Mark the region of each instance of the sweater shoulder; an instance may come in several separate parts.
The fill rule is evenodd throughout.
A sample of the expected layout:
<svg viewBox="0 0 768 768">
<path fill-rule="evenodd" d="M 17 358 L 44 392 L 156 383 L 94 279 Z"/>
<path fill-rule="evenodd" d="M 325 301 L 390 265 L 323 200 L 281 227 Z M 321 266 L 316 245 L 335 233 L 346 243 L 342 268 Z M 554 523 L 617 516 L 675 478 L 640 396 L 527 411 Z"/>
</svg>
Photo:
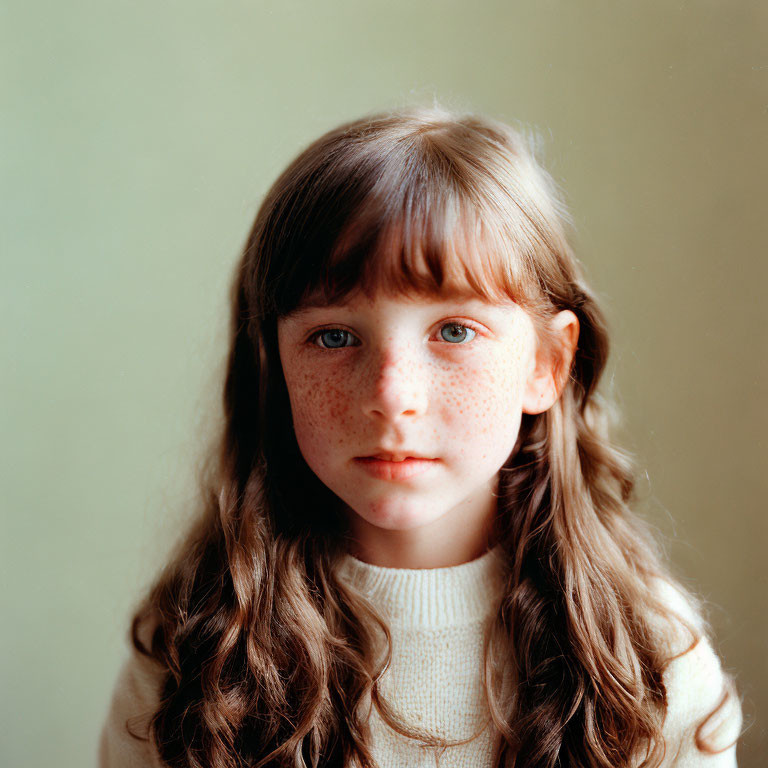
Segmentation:
<svg viewBox="0 0 768 768">
<path fill-rule="evenodd" d="M 129 647 L 119 670 L 112 692 L 107 714 L 102 726 L 98 749 L 98 768 L 161 768 L 164 764 L 149 737 L 148 729 L 151 718 L 159 707 L 162 687 L 165 677 L 165 670 L 153 659 L 142 654 L 129 641 Z M 148 646 L 152 628 L 145 625 L 140 632 L 140 639 Z"/>
<path fill-rule="evenodd" d="M 724 671 L 722 663 L 708 632 L 706 623 L 689 597 L 671 582 L 663 581 L 658 584 L 658 594 L 664 605 L 676 614 L 670 623 L 664 621 L 663 646 L 669 660 L 662 674 L 667 692 L 667 711 L 663 727 L 663 734 L 667 743 L 667 765 L 677 768 L 731 768 L 736 766 L 736 743 L 742 728 L 742 708 L 732 677 Z M 680 618 L 691 626 L 686 626 Z"/>
</svg>

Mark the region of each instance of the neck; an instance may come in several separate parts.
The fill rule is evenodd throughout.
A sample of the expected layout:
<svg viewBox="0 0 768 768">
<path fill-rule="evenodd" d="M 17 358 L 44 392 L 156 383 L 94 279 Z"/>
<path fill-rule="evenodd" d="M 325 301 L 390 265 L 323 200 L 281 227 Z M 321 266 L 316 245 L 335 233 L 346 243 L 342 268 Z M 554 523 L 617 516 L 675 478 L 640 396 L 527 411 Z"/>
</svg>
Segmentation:
<svg viewBox="0 0 768 768">
<path fill-rule="evenodd" d="M 495 543 L 492 532 L 492 524 L 495 514 L 495 507 L 474 515 L 453 511 L 427 524 L 410 529 L 387 529 L 372 524 L 355 513 L 350 513 L 350 533 L 348 551 L 359 560 L 369 564 L 387 568 L 428 569 L 456 566 L 475 560 L 492 548 Z"/>
</svg>

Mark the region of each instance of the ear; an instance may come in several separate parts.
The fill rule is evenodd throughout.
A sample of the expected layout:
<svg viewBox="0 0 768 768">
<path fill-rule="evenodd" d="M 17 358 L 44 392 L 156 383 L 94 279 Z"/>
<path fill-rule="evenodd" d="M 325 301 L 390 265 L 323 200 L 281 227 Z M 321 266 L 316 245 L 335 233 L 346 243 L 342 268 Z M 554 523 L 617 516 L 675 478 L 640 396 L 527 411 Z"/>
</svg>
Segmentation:
<svg viewBox="0 0 768 768">
<path fill-rule="evenodd" d="M 526 414 L 538 414 L 546 411 L 556 402 L 567 382 L 572 361 L 576 350 L 579 333 L 579 322 L 577 317 L 571 310 L 562 310 L 552 320 L 552 329 L 555 336 L 555 351 L 547 355 L 537 348 L 535 363 L 527 381 L 522 410 Z"/>
</svg>

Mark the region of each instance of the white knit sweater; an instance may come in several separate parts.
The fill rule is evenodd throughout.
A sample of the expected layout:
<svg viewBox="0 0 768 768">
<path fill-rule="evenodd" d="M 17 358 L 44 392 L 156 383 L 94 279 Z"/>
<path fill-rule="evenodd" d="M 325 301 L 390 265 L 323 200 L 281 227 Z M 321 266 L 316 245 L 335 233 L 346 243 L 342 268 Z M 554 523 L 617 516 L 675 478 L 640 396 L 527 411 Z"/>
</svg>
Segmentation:
<svg viewBox="0 0 768 768">
<path fill-rule="evenodd" d="M 392 663 L 380 682 L 382 695 L 406 723 L 450 740 L 466 739 L 481 731 L 478 737 L 466 745 L 450 746 L 439 760 L 439 766 L 474 768 L 491 765 L 492 749 L 491 730 L 485 725 L 490 718 L 483 687 L 482 654 L 483 633 L 501 584 L 496 550 L 490 550 L 478 559 L 456 566 L 431 569 L 386 568 L 368 564 L 348 555 L 340 569 L 340 577 L 364 593 L 387 619 L 392 635 L 393 650 Z M 385 724 L 374 707 L 370 722 L 373 753 L 381 768 L 424 768 L 437 766 L 435 751 L 397 733 Z"/>
<path fill-rule="evenodd" d="M 373 707 L 370 721 L 373 755 L 381 768 L 425 768 L 438 765 L 442 768 L 484 768 L 491 765 L 492 745 L 488 710 L 482 685 L 482 638 L 500 584 L 498 549 L 493 549 L 474 561 L 452 567 L 413 570 L 373 566 L 348 555 L 340 565 L 339 576 L 369 596 L 377 608 L 388 618 L 393 644 L 392 664 L 381 680 L 381 693 L 401 718 L 411 725 L 454 741 L 481 732 L 470 744 L 449 747 L 437 762 L 435 752 L 389 729 Z M 697 725 L 715 708 L 723 693 L 721 664 L 708 642 L 702 640 L 693 650 L 671 663 L 664 674 L 670 706 L 663 730 L 668 746 L 663 768 L 735 768 L 736 746 L 712 756 L 697 750 L 693 737 Z M 130 739 L 123 726 L 126 718 L 151 709 L 156 704 L 159 679 L 152 663 L 132 652 L 121 670 L 101 737 L 99 760 L 100 768 L 135 768 L 161 765 L 156 754 L 147 743 Z M 741 725 L 741 707 L 734 696 L 710 723 L 716 745 L 726 746 L 737 738 Z M 695 616 L 676 590 L 664 586 L 664 594 L 671 606 L 695 622 Z M 687 636 L 671 645 L 681 649 L 689 645 Z"/>
<path fill-rule="evenodd" d="M 382 678 L 382 693 L 406 722 L 452 740 L 468 738 L 489 719 L 482 681 L 482 644 L 484 628 L 494 606 L 493 599 L 501 585 L 497 547 L 473 561 L 454 567 L 414 570 L 377 567 L 347 555 L 339 574 L 366 594 L 389 620 L 393 644 L 392 668 Z M 667 747 L 664 768 L 731 768 L 736 765 L 736 746 L 714 756 L 698 751 L 694 739 L 695 727 L 716 707 L 724 690 L 721 665 L 710 644 L 703 639 L 693 650 L 671 663 L 664 676 L 668 694 L 669 708 L 664 730 Z M 463 768 L 491 766 L 492 744 L 490 727 L 485 729 L 478 738 L 468 744 L 449 747 L 436 764 L 436 754 L 390 729 L 373 709 L 371 723 L 374 754 L 381 768 L 420 767 Z M 714 744 L 726 746 L 737 738 L 741 724 L 741 708 L 735 697 L 709 724 L 718 731 Z M 697 625 L 698 620 L 680 592 L 663 582 L 658 585 L 667 604 Z M 669 643 L 675 653 L 685 649 L 691 641 L 683 631 Z"/>
</svg>

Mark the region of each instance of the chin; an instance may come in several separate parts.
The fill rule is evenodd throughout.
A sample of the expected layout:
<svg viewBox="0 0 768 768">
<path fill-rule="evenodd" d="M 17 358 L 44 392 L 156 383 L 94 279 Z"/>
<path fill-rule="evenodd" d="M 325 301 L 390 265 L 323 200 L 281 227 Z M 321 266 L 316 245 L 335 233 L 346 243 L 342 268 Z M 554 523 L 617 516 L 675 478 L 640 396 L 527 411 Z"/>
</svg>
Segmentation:
<svg viewBox="0 0 768 768">
<path fill-rule="evenodd" d="M 383 529 L 394 530 L 405 530 L 414 529 L 433 521 L 441 516 L 441 512 L 436 512 L 433 507 L 428 514 L 425 510 L 425 504 L 409 500 L 388 498 L 351 508 L 362 518 L 370 524 Z"/>
</svg>

